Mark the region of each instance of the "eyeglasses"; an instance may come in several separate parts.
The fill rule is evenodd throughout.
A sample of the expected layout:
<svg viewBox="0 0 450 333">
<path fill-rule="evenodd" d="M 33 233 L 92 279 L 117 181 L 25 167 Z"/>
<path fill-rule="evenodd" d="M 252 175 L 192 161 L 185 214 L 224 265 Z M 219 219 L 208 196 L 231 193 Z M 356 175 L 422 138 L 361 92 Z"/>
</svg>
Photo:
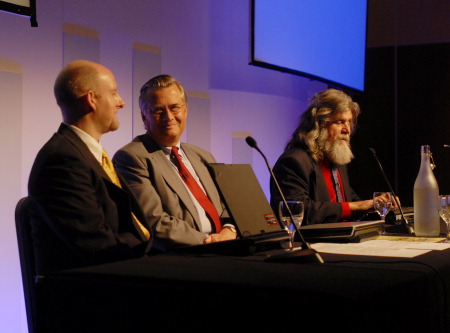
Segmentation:
<svg viewBox="0 0 450 333">
<path fill-rule="evenodd" d="M 144 110 L 144 112 L 149 112 L 155 117 L 159 117 L 167 110 L 169 110 L 172 115 L 177 115 L 182 109 L 186 104 L 186 103 L 182 105 L 177 105 L 177 104 L 166 107 L 161 107 Z"/>
</svg>

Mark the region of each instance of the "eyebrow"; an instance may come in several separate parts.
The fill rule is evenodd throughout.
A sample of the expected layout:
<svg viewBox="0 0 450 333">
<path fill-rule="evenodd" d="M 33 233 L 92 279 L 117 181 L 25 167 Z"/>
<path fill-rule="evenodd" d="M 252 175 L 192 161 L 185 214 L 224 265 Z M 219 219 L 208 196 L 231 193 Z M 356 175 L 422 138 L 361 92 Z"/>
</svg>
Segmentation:
<svg viewBox="0 0 450 333">
<path fill-rule="evenodd" d="M 164 108 L 167 106 L 165 105 L 154 105 L 150 108 L 156 109 L 160 108 Z M 172 104 L 167 104 L 168 107 L 175 106 L 181 106 L 184 104 L 180 103 L 174 103 Z"/>
</svg>

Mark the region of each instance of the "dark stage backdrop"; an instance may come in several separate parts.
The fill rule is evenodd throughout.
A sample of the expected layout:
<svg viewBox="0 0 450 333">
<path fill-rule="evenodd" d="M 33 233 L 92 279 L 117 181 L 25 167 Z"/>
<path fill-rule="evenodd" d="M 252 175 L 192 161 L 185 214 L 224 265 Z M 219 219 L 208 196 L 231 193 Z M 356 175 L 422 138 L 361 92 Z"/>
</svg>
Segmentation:
<svg viewBox="0 0 450 333">
<path fill-rule="evenodd" d="M 369 199 L 373 192 L 388 189 L 374 159 L 368 149 L 374 148 L 392 185 L 405 206 L 413 206 L 413 186 L 420 164 L 420 146 L 426 144 L 430 145 L 436 165 L 435 173 L 441 194 L 450 194 L 450 148 L 444 148 L 443 144 L 450 144 L 450 44 L 439 44 L 376 48 L 368 49 L 366 61 L 366 92 L 352 97 L 361 104 L 362 110 L 358 128 L 352 140 L 352 144 L 356 158 L 349 167 L 352 186 L 363 198 Z"/>
</svg>

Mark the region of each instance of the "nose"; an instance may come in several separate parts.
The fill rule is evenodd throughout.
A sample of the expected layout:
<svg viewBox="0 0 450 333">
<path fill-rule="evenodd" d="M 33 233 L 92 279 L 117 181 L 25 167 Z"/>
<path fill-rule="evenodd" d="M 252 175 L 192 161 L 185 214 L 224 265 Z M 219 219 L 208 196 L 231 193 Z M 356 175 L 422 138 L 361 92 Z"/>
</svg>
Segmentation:
<svg viewBox="0 0 450 333">
<path fill-rule="evenodd" d="M 341 133 L 344 134 L 351 134 L 351 126 L 349 122 L 344 122 L 342 128 Z"/>
<path fill-rule="evenodd" d="M 117 105 L 119 109 L 124 107 L 125 105 L 125 103 L 121 96 L 118 94 L 118 105 Z"/>
<path fill-rule="evenodd" d="M 161 114 L 161 118 L 167 119 L 169 121 L 173 119 L 174 119 L 174 117 L 169 108 L 170 107 L 166 107 L 165 106 L 164 111 L 166 111 Z"/>
</svg>

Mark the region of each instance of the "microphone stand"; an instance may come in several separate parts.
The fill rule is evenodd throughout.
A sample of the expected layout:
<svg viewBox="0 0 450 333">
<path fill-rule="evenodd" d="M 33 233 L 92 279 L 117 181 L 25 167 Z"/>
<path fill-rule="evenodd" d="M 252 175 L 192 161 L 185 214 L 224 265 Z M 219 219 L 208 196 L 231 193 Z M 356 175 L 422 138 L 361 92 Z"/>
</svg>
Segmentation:
<svg viewBox="0 0 450 333">
<path fill-rule="evenodd" d="M 405 230 L 408 234 L 413 234 L 414 232 L 413 227 L 409 224 L 404 215 L 403 210 L 399 202 L 397 197 L 394 192 L 388 179 L 378 158 L 377 157 L 375 150 L 373 148 L 369 148 L 370 152 L 372 153 L 374 157 L 377 162 L 383 176 L 390 190 L 399 209 L 402 217 L 402 225 L 404 226 Z"/>
<path fill-rule="evenodd" d="M 271 167 L 270 167 L 266 157 L 257 145 L 256 141 L 253 137 L 249 136 L 246 139 L 247 144 L 251 147 L 255 149 L 260 153 L 264 160 L 272 178 L 275 184 L 289 215 L 289 218 L 294 226 L 298 235 L 299 235 L 301 242 L 301 250 L 293 250 L 281 253 L 274 254 L 267 257 L 264 261 L 271 262 L 288 262 L 311 263 L 324 263 L 324 261 L 319 253 L 310 246 L 305 240 L 297 225 L 295 225 L 293 215 L 289 207 L 277 180 L 274 175 Z"/>
</svg>

